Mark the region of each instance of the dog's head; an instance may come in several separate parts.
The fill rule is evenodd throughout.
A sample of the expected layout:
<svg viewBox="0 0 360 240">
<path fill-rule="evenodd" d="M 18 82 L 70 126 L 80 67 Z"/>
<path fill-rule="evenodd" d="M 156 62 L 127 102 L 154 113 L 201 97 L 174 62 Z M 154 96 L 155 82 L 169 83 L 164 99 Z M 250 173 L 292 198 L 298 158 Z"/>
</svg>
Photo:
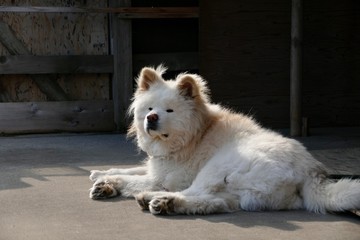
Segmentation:
<svg viewBox="0 0 360 240">
<path fill-rule="evenodd" d="M 137 87 L 130 110 L 134 117 L 133 123 L 129 131 L 129 135 L 135 135 L 140 148 L 149 154 L 154 156 L 167 155 L 183 148 L 193 139 L 195 135 L 200 134 L 205 124 L 206 118 L 208 100 L 208 90 L 205 82 L 199 75 L 186 73 L 178 75 L 175 80 L 170 80 L 166 81 L 161 77 L 166 70 L 162 65 L 155 69 L 147 67 L 143 68 L 137 80 Z"/>
</svg>

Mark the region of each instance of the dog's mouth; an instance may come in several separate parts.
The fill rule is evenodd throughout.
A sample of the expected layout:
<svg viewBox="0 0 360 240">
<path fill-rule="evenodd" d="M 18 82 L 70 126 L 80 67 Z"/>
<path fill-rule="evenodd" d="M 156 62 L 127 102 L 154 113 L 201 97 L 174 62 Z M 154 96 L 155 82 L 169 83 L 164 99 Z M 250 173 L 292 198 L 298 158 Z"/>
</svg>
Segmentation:
<svg viewBox="0 0 360 240">
<path fill-rule="evenodd" d="M 169 136 L 169 134 L 165 132 L 165 133 L 161 131 L 160 126 L 159 128 L 159 123 L 156 121 L 145 121 L 144 123 L 144 127 L 147 134 L 153 138 L 158 138 L 162 140 L 166 140 Z"/>
<path fill-rule="evenodd" d="M 169 135 L 168 133 L 160 133 L 158 132 L 154 129 L 150 127 L 147 127 L 146 130 L 147 134 L 152 137 L 155 138 L 166 139 L 170 136 Z"/>
</svg>

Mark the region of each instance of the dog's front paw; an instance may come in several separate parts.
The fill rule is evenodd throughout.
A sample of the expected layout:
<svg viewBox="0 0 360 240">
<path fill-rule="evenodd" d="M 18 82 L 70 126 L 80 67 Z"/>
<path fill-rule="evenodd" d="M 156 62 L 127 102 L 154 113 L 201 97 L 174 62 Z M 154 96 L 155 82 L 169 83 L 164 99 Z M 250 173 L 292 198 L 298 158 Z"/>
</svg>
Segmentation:
<svg viewBox="0 0 360 240">
<path fill-rule="evenodd" d="M 94 183 L 93 187 L 90 190 L 90 198 L 95 200 L 109 198 L 119 195 L 119 193 L 114 186 L 114 183 L 112 183 L 108 181 L 103 181 L 105 182 L 100 182 Z"/>
<path fill-rule="evenodd" d="M 173 197 L 163 196 L 165 197 L 156 197 L 152 199 L 148 205 L 151 213 L 157 215 L 159 214 L 164 215 L 173 214 L 175 213 L 174 202 L 175 198 Z"/>
</svg>

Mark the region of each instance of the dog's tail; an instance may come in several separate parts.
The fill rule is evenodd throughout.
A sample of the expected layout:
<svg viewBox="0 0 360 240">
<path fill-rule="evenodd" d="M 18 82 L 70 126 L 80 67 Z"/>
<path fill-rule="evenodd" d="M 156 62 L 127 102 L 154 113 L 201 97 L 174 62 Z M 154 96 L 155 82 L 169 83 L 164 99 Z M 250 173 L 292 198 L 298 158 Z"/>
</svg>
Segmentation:
<svg viewBox="0 0 360 240">
<path fill-rule="evenodd" d="M 320 213 L 326 213 L 326 211 L 338 211 L 355 210 L 360 209 L 360 180 L 341 179 L 336 182 L 328 179 L 324 180 L 315 178 L 307 181 L 304 185 L 303 189 L 303 193 L 304 205 L 307 210 Z"/>
</svg>

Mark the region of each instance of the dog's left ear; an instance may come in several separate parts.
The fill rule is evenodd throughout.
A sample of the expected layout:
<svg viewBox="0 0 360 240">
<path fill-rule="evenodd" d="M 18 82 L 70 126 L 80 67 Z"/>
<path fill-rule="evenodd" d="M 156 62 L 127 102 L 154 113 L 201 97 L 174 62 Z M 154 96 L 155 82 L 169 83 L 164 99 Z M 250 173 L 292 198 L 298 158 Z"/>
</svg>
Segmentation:
<svg viewBox="0 0 360 240">
<path fill-rule="evenodd" d="M 188 98 L 195 98 L 201 101 L 205 102 L 209 101 L 208 92 L 209 92 L 205 81 L 199 75 L 195 74 L 183 74 L 178 76 L 177 81 L 178 82 L 177 86 L 179 90 L 181 95 Z"/>
<path fill-rule="evenodd" d="M 193 97 L 199 96 L 200 92 L 199 93 L 199 88 L 195 79 L 189 74 L 185 74 L 187 75 L 184 75 L 179 79 L 178 88 L 180 90 L 180 94 L 186 97 L 195 98 Z"/>
</svg>

